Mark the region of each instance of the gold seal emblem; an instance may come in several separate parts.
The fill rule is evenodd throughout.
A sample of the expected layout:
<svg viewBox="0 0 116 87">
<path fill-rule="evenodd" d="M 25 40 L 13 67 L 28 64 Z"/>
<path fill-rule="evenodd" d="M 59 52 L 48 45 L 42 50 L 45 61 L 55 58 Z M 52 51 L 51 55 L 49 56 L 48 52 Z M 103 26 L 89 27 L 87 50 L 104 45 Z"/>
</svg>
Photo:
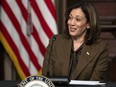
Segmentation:
<svg viewBox="0 0 116 87">
<path fill-rule="evenodd" d="M 28 77 L 24 80 L 19 83 L 21 84 L 18 84 L 18 87 L 55 87 L 55 86 L 52 81 L 47 78 L 47 77 L 40 75 L 38 76 L 30 76 Z"/>
</svg>

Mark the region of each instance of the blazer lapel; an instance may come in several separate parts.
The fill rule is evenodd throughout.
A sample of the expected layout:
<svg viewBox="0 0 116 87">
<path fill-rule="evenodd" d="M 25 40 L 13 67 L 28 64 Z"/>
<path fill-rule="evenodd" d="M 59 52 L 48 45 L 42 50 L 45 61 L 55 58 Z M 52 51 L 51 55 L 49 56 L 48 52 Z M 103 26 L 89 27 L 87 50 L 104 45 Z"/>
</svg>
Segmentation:
<svg viewBox="0 0 116 87">
<path fill-rule="evenodd" d="M 63 60 L 62 58 L 63 67 L 62 65 L 61 67 L 62 72 L 61 70 L 62 74 L 63 75 L 67 75 L 68 77 L 69 71 L 69 64 L 71 51 L 72 44 L 72 40 L 71 39 L 67 40 L 69 39 L 65 39 L 62 43 L 62 48 L 66 48 L 61 50 L 63 50 L 62 55 Z"/>
<path fill-rule="evenodd" d="M 93 58 L 96 53 L 96 51 L 91 47 L 93 46 L 88 46 L 84 44 L 82 49 L 81 52 L 81 53 L 78 64 L 77 63 L 77 67 L 72 78 L 74 79 L 78 78 L 79 74 L 80 75 L 84 68 L 86 68 L 86 67 L 90 62 Z M 94 51 L 94 52 L 93 53 L 93 51 Z"/>
</svg>

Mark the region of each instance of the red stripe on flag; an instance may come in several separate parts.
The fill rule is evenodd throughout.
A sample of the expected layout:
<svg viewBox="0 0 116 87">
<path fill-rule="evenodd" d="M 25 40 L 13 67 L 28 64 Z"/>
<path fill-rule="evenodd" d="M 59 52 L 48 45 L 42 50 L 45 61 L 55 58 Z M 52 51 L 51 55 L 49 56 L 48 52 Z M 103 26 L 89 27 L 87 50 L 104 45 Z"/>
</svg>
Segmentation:
<svg viewBox="0 0 116 87">
<path fill-rule="evenodd" d="M 39 7 L 38 7 L 36 2 L 34 1 L 36 0 L 29 0 L 31 1 L 31 5 L 33 8 L 38 18 L 39 19 L 44 31 L 49 38 L 51 38 L 53 34 L 51 30 L 44 19 L 40 11 Z"/>
<path fill-rule="evenodd" d="M 21 1 L 22 0 L 16 0 L 17 3 L 20 8 L 21 11 L 24 19 L 25 19 L 26 23 L 28 20 L 28 13 Z"/>
<path fill-rule="evenodd" d="M 54 18 L 56 21 L 56 11 L 54 6 L 51 0 L 44 0 L 46 4 L 46 5 Z"/>
<path fill-rule="evenodd" d="M 23 44 L 25 48 L 30 56 L 30 58 L 33 63 L 38 70 L 42 69 L 41 68 L 37 61 L 37 59 L 31 49 L 26 39 L 21 30 L 21 28 L 15 16 L 10 8 L 6 2 L 5 0 L 4 4 L 5 2 L 5 7 L 3 4 L 3 7 L 5 11 L 9 17 L 13 24 L 18 33 Z"/>
<path fill-rule="evenodd" d="M 21 55 L 20 57 L 19 51 L 14 42 L 7 31 L 7 30 L 3 24 L 2 24 L 0 20 L 1 30 L 2 34 L 3 34 L 11 47 L 13 51 L 17 57 L 18 63 L 19 61 L 20 66 L 23 71 L 23 73 L 27 76 L 31 75 L 30 74 L 28 70 L 28 69 L 25 64 L 22 60 Z"/>
<path fill-rule="evenodd" d="M 33 35 L 39 46 L 40 50 L 44 57 L 46 49 L 45 48 L 41 42 L 41 41 L 36 30 L 34 26 L 33 27 Z"/>
</svg>

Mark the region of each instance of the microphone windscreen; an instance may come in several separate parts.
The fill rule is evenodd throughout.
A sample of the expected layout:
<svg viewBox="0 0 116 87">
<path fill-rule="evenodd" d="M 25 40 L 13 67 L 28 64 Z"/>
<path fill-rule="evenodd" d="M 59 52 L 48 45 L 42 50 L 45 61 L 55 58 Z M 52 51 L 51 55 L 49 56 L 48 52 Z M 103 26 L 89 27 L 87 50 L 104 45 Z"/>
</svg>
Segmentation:
<svg viewBox="0 0 116 87">
<path fill-rule="evenodd" d="M 55 35 L 52 39 L 54 42 L 56 39 Z"/>
</svg>

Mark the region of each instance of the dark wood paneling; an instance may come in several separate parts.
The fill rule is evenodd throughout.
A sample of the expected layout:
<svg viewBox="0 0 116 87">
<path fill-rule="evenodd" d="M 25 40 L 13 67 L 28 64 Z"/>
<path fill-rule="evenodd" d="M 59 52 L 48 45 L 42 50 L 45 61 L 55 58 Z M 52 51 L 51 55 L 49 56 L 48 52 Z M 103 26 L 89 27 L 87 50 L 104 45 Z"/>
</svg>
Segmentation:
<svg viewBox="0 0 116 87">
<path fill-rule="evenodd" d="M 100 2 L 96 3 L 94 2 L 90 2 L 93 3 L 96 8 L 98 12 L 99 16 L 116 16 L 116 9 L 115 11 L 116 7 L 116 2 L 106 2 L 102 3 Z"/>
<path fill-rule="evenodd" d="M 109 58 L 109 65 L 107 73 L 106 78 L 107 81 L 116 82 L 116 56 L 114 57 Z"/>
<path fill-rule="evenodd" d="M 0 80 L 3 80 L 4 78 L 4 59 L 3 52 L 3 48 L 0 42 Z"/>
<path fill-rule="evenodd" d="M 116 2 L 116 0 L 85 0 L 87 1 L 98 2 Z"/>
</svg>

